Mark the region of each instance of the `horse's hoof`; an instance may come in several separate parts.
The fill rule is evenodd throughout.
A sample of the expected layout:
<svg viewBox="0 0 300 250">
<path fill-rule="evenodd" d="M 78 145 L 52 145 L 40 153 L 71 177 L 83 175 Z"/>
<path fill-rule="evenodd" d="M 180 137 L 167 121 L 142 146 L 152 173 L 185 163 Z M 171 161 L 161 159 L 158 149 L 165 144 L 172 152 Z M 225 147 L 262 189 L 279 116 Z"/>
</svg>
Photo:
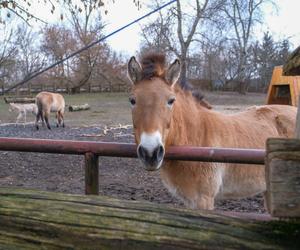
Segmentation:
<svg viewBox="0 0 300 250">
<path fill-rule="evenodd" d="M 63 124 L 62 127 L 65 128 L 65 124 Z"/>
<path fill-rule="evenodd" d="M 39 130 L 39 128 L 40 127 L 36 126 L 36 130 Z"/>
<path fill-rule="evenodd" d="M 57 129 L 59 126 L 57 123 L 56 125 Z"/>
</svg>

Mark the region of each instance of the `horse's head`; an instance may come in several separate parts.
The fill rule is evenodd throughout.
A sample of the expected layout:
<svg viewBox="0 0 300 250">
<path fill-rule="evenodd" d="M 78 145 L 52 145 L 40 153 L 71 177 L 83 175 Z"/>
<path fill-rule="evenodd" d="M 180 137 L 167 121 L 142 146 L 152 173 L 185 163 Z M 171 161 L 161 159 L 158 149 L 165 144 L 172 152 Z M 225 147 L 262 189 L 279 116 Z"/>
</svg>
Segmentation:
<svg viewBox="0 0 300 250">
<path fill-rule="evenodd" d="M 179 60 L 175 60 L 166 70 L 164 63 L 164 57 L 159 55 L 151 56 L 143 58 L 141 66 L 133 56 L 128 63 L 128 75 L 133 84 L 129 100 L 132 108 L 132 115 L 135 138 L 137 145 L 137 153 L 147 170 L 155 170 L 159 169 L 162 163 L 165 152 L 165 146 L 170 127 L 173 108 L 176 97 L 174 86 L 178 79 L 180 74 L 180 64 Z"/>
<path fill-rule="evenodd" d="M 9 103 L 9 112 L 18 111 L 17 105 L 14 103 Z"/>
</svg>

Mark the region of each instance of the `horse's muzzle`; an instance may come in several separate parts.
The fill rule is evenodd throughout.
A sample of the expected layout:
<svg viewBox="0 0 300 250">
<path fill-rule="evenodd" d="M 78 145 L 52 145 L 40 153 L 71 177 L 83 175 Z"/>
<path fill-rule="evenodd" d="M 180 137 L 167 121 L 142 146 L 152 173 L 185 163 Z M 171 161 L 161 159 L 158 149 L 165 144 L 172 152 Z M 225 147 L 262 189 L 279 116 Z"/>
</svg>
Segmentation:
<svg viewBox="0 0 300 250">
<path fill-rule="evenodd" d="M 137 153 L 140 160 L 142 161 L 145 166 L 146 170 L 150 171 L 154 171 L 159 169 L 162 163 L 165 152 L 163 145 L 159 145 L 151 151 L 143 146 L 144 145 L 139 145 L 137 149 Z"/>
</svg>

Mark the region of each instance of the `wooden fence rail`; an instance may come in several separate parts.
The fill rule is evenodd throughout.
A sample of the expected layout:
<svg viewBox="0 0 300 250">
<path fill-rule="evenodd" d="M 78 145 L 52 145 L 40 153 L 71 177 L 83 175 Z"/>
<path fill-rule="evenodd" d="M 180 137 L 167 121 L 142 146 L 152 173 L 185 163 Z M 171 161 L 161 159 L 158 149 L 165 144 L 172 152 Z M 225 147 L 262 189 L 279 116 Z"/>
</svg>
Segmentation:
<svg viewBox="0 0 300 250">
<path fill-rule="evenodd" d="M 85 155 L 85 190 L 86 194 L 99 194 L 98 172 L 99 172 L 98 166 L 99 156 L 122 157 L 128 157 L 133 158 L 137 157 L 135 144 L 123 143 L 100 142 L 65 140 L 33 139 L 23 138 L 0 138 L 0 151 L 7 151 L 36 152 L 43 153 L 70 154 Z M 231 163 L 254 164 L 264 164 L 265 150 L 251 149 L 216 148 L 204 147 L 178 146 L 169 147 L 164 158 L 170 160 L 197 161 L 222 162 Z"/>
<path fill-rule="evenodd" d="M 256 220 L 243 220 L 222 215 L 222 213 L 213 211 L 196 211 L 185 209 L 172 208 L 165 205 L 146 202 L 121 200 L 102 196 L 88 196 L 56 193 L 33 190 L 10 188 L 0 188 L 0 249 L 121 249 L 125 250 L 158 249 L 162 250 L 207 249 L 254 249 L 300 249 L 300 241 L 299 222 L 291 222 L 271 220 L 266 221 Z"/>
</svg>

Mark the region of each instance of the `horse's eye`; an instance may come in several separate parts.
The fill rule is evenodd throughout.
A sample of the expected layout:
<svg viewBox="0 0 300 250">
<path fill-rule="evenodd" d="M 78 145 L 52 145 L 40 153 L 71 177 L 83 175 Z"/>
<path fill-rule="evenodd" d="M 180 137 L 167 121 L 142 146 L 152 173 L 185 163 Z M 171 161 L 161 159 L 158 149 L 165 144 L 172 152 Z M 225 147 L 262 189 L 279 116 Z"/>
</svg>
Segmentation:
<svg viewBox="0 0 300 250">
<path fill-rule="evenodd" d="M 133 97 L 129 98 L 129 100 L 132 106 L 133 106 L 137 103 L 136 102 L 135 98 L 131 98 Z"/>
<path fill-rule="evenodd" d="M 172 106 L 175 101 L 175 99 L 177 98 L 173 97 L 169 99 L 168 102 L 168 106 Z"/>
</svg>

